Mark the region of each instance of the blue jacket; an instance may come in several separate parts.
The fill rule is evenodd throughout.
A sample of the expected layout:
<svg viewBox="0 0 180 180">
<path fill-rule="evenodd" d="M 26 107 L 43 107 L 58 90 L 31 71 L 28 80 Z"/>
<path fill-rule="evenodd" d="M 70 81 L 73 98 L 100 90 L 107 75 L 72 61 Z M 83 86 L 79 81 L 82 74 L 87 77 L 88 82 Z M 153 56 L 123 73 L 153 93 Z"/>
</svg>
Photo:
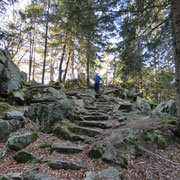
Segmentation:
<svg viewBox="0 0 180 180">
<path fill-rule="evenodd" d="M 94 83 L 100 83 L 100 80 L 102 80 L 100 76 L 96 76 L 94 78 L 93 76 L 93 80 L 96 82 Z"/>
</svg>

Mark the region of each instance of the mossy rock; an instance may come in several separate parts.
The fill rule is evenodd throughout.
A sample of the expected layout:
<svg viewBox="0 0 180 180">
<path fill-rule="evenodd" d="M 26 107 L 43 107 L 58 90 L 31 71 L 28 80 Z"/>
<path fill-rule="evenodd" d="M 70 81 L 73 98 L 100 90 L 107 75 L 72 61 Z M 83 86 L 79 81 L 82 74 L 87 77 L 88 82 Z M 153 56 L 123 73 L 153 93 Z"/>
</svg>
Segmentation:
<svg viewBox="0 0 180 180">
<path fill-rule="evenodd" d="M 24 163 L 31 162 L 37 159 L 33 154 L 23 149 L 24 150 L 19 151 L 13 158 L 15 159 L 17 163 Z"/>
<path fill-rule="evenodd" d="M 38 139 L 38 134 L 34 131 L 30 133 L 32 133 L 32 140 L 35 141 Z"/>
<path fill-rule="evenodd" d="M 30 87 L 31 86 L 40 85 L 42 83 L 39 83 L 34 80 L 29 81 L 27 82 L 23 79 L 21 79 L 21 85 L 24 86 Z"/>
<path fill-rule="evenodd" d="M 6 112 L 11 111 L 12 111 L 12 108 L 9 104 L 5 103 L 0 103 L 0 116 L 4 116 Z"/>
<path fill-rule="evenodd" d="M 43 143 L 38 147 L 43 148 L 50 148 L 52 144 L 52 142 L 45 142 Z"/>
<path fill-rule="evenodd" d="M 176 120 L 172 120 L 168 122 L 169 124 L 173 125 L 177 125 L 178 123 L 178 121 Z"/>
<path fill-rule="evenodd" d="M 166 149 L 172 142 L 170 137 L 164 137 L 159 130 L 152 129 L 152 130 L 147 131 L 140 134 L 140 137 L 145 141 L 150 141 L 154 142 L 157 146 L 158 149 Z"/>
<path fill-rule="evenodd" d="M 53 132 L 55 135 L 56 136 L 59 138 L 66 140 L 72 140 L 72 135 L 71 131 L 70 131 L 68 126 L 66 125 L 59 125 Z"/>
<path fill-rule="evenodd" d="M 4 175 L 1 175 L 0 173 L 0 180 L 11 180 L 8 176 Z"/>
<path fill-rule="evenodd" d="M 59 82 L 51 80 L 49 83 L 49 85 L 59 85 Z"/>
<path fill-rule="evenodd" d="M 85 81 L 82 79 L 74 79 L 70 80 L 67 80 L 67 81 L 63 83 L 64 88 L 68 89 L 77 88 L 85 88 Z"/>
<path fill-rule="evenodd" d="M 104 151 L 103 147 L 95 145 L 93 145 L 93 146 L 88 153 L 88 156 L 91 158 L 102 158 L 102 157 L 104 153 Z"/>
<path fill-rule="evenodd" d="M 122 155 L 119 155 L 119 153 L 116 157 L 117 160 L 119 165 L 123 168 L 127 169 L 128 165 L 128 161 L 127 158 Z"/>
<path fill-rule="evenodd" d="M 83 117 L 80 115 L 76 113 L 70 113 L 66 118 L 73 122 L 76 121 L 83 121 Z"/>
</svg>

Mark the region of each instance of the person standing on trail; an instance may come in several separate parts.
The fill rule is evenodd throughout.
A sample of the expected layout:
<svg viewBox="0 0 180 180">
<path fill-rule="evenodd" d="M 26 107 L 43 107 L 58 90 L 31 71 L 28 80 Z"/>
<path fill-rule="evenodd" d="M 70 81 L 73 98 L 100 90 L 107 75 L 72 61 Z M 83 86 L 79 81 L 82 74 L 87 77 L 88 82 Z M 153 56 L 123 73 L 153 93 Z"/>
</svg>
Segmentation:
<svg viewBox="0 0 180 180">
<path fill-rule="evenodd" d="M 97 74 L 93 77 L 94 83 L 95 81 L 94 88 L 96 93 L 99 93 L 99 86 L 101 79 L 103 81 L 101 77 L 96 73 Z"/>
</svg>

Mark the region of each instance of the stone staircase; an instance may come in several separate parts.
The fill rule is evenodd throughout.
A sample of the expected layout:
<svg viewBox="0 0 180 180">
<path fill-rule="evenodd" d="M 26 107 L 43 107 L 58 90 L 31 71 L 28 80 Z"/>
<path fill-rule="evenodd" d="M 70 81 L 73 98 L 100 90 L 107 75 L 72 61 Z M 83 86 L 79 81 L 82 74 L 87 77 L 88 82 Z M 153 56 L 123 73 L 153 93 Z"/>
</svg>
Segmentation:
<svg viewBox="0 0 180 180">
<path fill-rule="evenodd" d="M 95 137 L 102 134 L 104 130 L 102 129 L 107 129 L 112 127 L 112 125 L 108 123 L 109 117 L 109 112 L 112 111 L 113 107 L 112 103 L 107 101 L 103 96 L 98 98 L 97 98 L 93 105 L 85 106 L 85 108 L 87 111 L 87 112 L 83 117 L 83 121 L 76 121 L 76 124 L 78 124 L 71 129 L 72 132 L 80 135 L 84 135 L 92 137 Z"/>
</svg>

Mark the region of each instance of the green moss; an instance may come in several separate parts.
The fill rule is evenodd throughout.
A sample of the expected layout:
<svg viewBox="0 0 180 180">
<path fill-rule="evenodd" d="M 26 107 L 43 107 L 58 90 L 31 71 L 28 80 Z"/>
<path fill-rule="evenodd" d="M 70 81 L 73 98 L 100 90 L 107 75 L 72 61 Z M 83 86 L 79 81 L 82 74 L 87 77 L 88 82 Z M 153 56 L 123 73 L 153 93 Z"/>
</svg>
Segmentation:
<svg viewBox="0 0 180 180">
<path fill-rule="evenodd" d="M 169 124 L 173 125 L 177 125 L 178 124 L 177 120 L 172 120 L 168 122 Z"/>
<path fill-rule="evenodd" d="M 150 135 L 146 132 L 144 132 L 140 134 L 140 137 L 145 141 L 150 141 L 152 139 L 148 136 Z"/>
<path fill-rule="evenodd" d="M 53 142 L 46 142 L 42 143 L 39 147 L 42 148 L 46 148 L 51 147 L 52 143 Z"/>
<path fill-rule="evenodd" d="M 19 163 L 23 163 L 30 162 L 36 159 L 36 157 L 26 150 L 22 149 L 24 150 L 19 151 L 17 155 L 14 156 L 14 159 Z"/>
<path fill-rule="evenodd" d="M 58 137 L 62 139 L 68 140 L 72 140 L 72 135 L 70 134 L 72 134 L 70 130 L 69 131 L 69 126 L 65 125 L 59 125 L 54 131 L 53 133 Z"/>
<path fill-rule="evenodd" d="M 168 136 L 167 138 L 161 135 L 161 132 L 158 130 L 152 129 L 152 130 L 141 133 L 140 136 L 143 140 L 147 141 L 151 141 L 155 143 L 156 144 L 158 149 L 165 149 L 172 143 L 170 138 Z"/>
<path fill-rule="evenodd" d="M 121 167 L 127 169 L 128 164 L 128 160 L 123 156 L 121 155 L 117 155 L 116 157 Z"/>
<path fill-rule="evenodd" d="M 95 145 L 94 145 L 88 153 L 88 156 L 91 158 L 101 158 L 103 156 L 104 152 L 103 147 Z"/>
<path fill-rule="evenodd" d="M 4 103 L 0 103 L 0 114 L 1 116 L 5 114 L 7 112 L 12 110 L 12 107 L 8 104 Z"/>
<path fill-rule="evenodd" d="M 21 79 L 21 85 L 25 86 L 29 86 L 28 87 L 32 85 L 32 82 L 31 81 L 27 82 L 23 79 Z"/>
<path fill-rule="evenodd" d="M 33 141 L 37 140 L 38 136 L 38 134 L 37 133 L 33 131 L 32 133 L 32 137 Z"/>
<path fill-rule="evenodd" d="M 130 111 L 129 113 L 133 114 L 137 114 L 137 111 L 135 110 Z"/>
<path fill-rule="evenodd" d="M 161 135 L 157 135 L 154 139 L 154 143 L 156 144 L 158 149 L 162 149 L 163 150 L 167 148 L 172 142 L 170 138 L 166 138 Z"/>
</svg>

